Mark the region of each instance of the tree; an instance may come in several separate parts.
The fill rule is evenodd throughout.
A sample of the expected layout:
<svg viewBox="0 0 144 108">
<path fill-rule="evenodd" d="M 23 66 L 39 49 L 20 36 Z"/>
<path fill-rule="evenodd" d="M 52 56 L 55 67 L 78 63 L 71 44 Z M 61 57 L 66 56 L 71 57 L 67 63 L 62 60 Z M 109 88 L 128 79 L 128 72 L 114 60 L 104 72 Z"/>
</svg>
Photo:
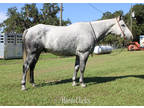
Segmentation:
<svg viewBox="0 0 144 108">
<path fill-rule="evenodd" d="M 26 27 L 24 28 L 28 28 L 35 25 L 36 23 L 37 25 L 40 21 L 39 16 L 39 12 L 37 6 L 36 8 L 36 4 L 32 3 L 34 4 L 25 4 L 25 6 L 21 8 L 21 14 L 22 18 L 25 23 L 24 25 Z"/>
<path fill-rule="evenodd" d="M 133 6 L 132 11 L 136 12 L 135 13 L 135 15 L 137 22 L 137 24 L 144 24 L 144 5 L 142 4 L 137 4 Z"/>
<path fill-rule="evenodd" d="M 49 3 L 43 4 L 43 8 L 39 10 L 36 5 L 37 4 L 34 3 L 30 4 L 25 4 L 25 6 L 20 9 L 22 10 L 18 11 L 16 7 L 9 8 L 7 13 L 8 19 L 6 19 L 1 25 L 0 23 L 0 27 L 4 27 L 4 31 L 2 32 L 10 32 L 23 33 L 24 30 L 33 26 L 37 24 L 41 24 L 40 23 L 44 24 L 55 25 L 59 25 L 59 17 L 58 19 L 57 14 L 59 11 L 60 10 L 58 4 L 56 3 Z M 68 19 L 66 20 L 62 20 L 62 25 L 67 25 L 71 23 L 72 22 Z"/>
<path fill-rule="evenodd" d="M 103 15 L 101 19 L 104 19 L 102 20 L 107 19 L 113 18 L 113 14 L 112 13 L 108 11 L 108 12 L 103 13 Z"/>
<path fill-rule="evenodd" d="M 41 16 L 40 14 L 41 18 L 41 22 L 45 24 L 58 25 L 59 25 L 59 17 L 57 17 L 57 13 L 61 10 L 60 9 L 57 3 L 45 3 L 44 5 L 43 3 L 43 8 L 41 10 Z M 66 21 L 62 20 L 62 25 L 72 24 L 71 23 L 71 22 L 68 18 Z"/>
<path fill-rule="evenodd" d="M 138 36 L 140 35 L 144 35 L 144 10 L 143 12 L 144 8 L 144 5 L 142 4 L 137 4 L 135 5 L 134 5 L 132 9 L 135 13 L 136 22 L 135 22 L 138 27 L 136 28 L 138 28 L 136 32 L 138 33 L 134 33 Z"/>
<path fill-rule="evenodd" d="M 4 22 L 0 25 L 4 27 L 4 32 L 13 32 L 11 31 L 19 32 L 21 29 L 21 17 L 20 13 L 17 12 L 17 8 L 15 7 L 11 8 L 9 8 L 7 13 L 8 17 L 8 19 L 4 21 Z"/>
<path fill-rule="evenodd" d="M 123 11 L 121 10 L 117 11 L 116 10 L 113 14 L 114 17 L 123 16 L 124 16 L 123 13 Z"/>
<path fill-rule="evenodd" d="M 123 16 L 123 11 L 121 10 L 118 11 L 114 11 L 116 12 L 112 13 L 108 11 L 104 13 L 103 14 L 103 15 L 101 19 L 105 20 L 103 19 L 109 19 L 120 16 Z"/>
<path fill-rule="evenodd" d="M 60 7 L 59 9 L 58 4 L 54 3 L 53 4 L 51 3 L 47 3 L 43 5 L 43 9 L 41 9 L 42 13 L 41 15 L 41 19 L 42 23 L 55 25 L 59 25 L 59 20 L 56 14 L 60 11 Z"/>
<path fill-rule="evenodd" d="M 133 6 L 132 10 L 135 14 L 135 18 L 132 19 L 132 33 L 134 37 L 133 41 L 139 41 L 139 37 L 140 35 L 144 35 L 144 13 L 143 8 L 144 10 L 144 5 L 142 4 L 137 4 Z M 132 12 L 129 11 L 125 16 L 125 20 L 128 26 L 130 27 L 130 19 L 131 15 L 129 14 Z"/>
</svg>

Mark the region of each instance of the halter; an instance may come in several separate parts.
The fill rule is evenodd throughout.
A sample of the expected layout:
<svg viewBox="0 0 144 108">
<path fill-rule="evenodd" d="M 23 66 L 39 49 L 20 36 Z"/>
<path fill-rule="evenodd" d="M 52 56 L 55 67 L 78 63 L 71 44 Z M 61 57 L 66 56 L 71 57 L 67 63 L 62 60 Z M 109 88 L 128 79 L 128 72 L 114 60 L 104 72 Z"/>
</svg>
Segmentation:
<svg viewBox="0 0 144 108">
<path fill-rule="evenodd" d="M 117 17 L 116 20 L 121 31 L 124 37 L 125 40 L 126 38 L 126 36 L 125 36 L 124 32 L 121 27 L 118 20 L 117 21 Z"/>
</svg>

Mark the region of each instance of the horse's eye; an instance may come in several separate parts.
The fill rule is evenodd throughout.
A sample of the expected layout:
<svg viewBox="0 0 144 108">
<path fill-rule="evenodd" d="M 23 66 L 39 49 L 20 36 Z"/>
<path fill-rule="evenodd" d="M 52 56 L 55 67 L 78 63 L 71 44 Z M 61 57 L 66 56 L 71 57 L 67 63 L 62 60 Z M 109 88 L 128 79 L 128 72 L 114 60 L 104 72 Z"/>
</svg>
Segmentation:
<svg viewBox="0 0 144 108">
<path fill-rule="evenodd" d="M 120 25 L 123 27 L 125 27 L 125 24 Z"/>
</svg>

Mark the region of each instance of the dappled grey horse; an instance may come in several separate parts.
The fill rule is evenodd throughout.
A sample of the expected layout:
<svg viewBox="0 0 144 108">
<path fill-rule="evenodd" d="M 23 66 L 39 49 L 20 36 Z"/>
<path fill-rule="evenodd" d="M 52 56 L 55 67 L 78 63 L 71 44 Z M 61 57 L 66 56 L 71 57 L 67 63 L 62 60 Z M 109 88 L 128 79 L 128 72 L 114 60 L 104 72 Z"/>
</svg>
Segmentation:
<svg viewBox="0 0 144 108">
<path fill-rule="evenodd" d="M 41 52 L 46 49 L 49 52 L 57 55 L 68 56 L 76 56 L 74 71 L 73 78 L 72 77 L 73 82 L 72 85 L 74 86 L 76 85 L 76 81 L 77 73 L 80 68 L 80 76 L 79 81 L 82 87 L 85 87 L 84 80 L 84 73 L 87 60 L 90 54 L 93 53 L 94 48 L 98 41 L 99 41 L 105 37 L 106 35 L 110 33 L 115 34 L 128 39 L 132 39 L 133 38 L 132 34 L 124 22 L 121 18 L 121 17 L 111 19 L 88 22 L 81 22 L 72 24 L 68 26 L 55 26 L 49 25 L 39 24 L 28 29 L 24 31 L 23 35 L 24 47 L 24 54 L 26 55 L 24 58 L 23 70 L 22 83 L 21 81 L 22 86 L 22 90 L 26 89 L 25 84 L 26 86 L 26 75 L 29 70 L 30 70 L 30 84 L 31 82 L 34 87 L 34 69 L 39 57 Z"/>
</svg>

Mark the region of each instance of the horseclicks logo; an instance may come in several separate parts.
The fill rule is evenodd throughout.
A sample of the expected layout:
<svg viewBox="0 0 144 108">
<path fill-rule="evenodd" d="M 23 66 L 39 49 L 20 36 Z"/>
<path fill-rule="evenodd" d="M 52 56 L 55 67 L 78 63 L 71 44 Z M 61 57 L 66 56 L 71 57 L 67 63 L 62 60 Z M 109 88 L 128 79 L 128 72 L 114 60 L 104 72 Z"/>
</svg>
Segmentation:
<svg viewBox="0 0 144 108">
<path fill-rule="evenodd" d="M 62 97 L 61 100 L 62 104 L 90 104 L 90 100 L 85 97 L 85 98 L 80 97 L 70 98 Z"/>
</svg>

